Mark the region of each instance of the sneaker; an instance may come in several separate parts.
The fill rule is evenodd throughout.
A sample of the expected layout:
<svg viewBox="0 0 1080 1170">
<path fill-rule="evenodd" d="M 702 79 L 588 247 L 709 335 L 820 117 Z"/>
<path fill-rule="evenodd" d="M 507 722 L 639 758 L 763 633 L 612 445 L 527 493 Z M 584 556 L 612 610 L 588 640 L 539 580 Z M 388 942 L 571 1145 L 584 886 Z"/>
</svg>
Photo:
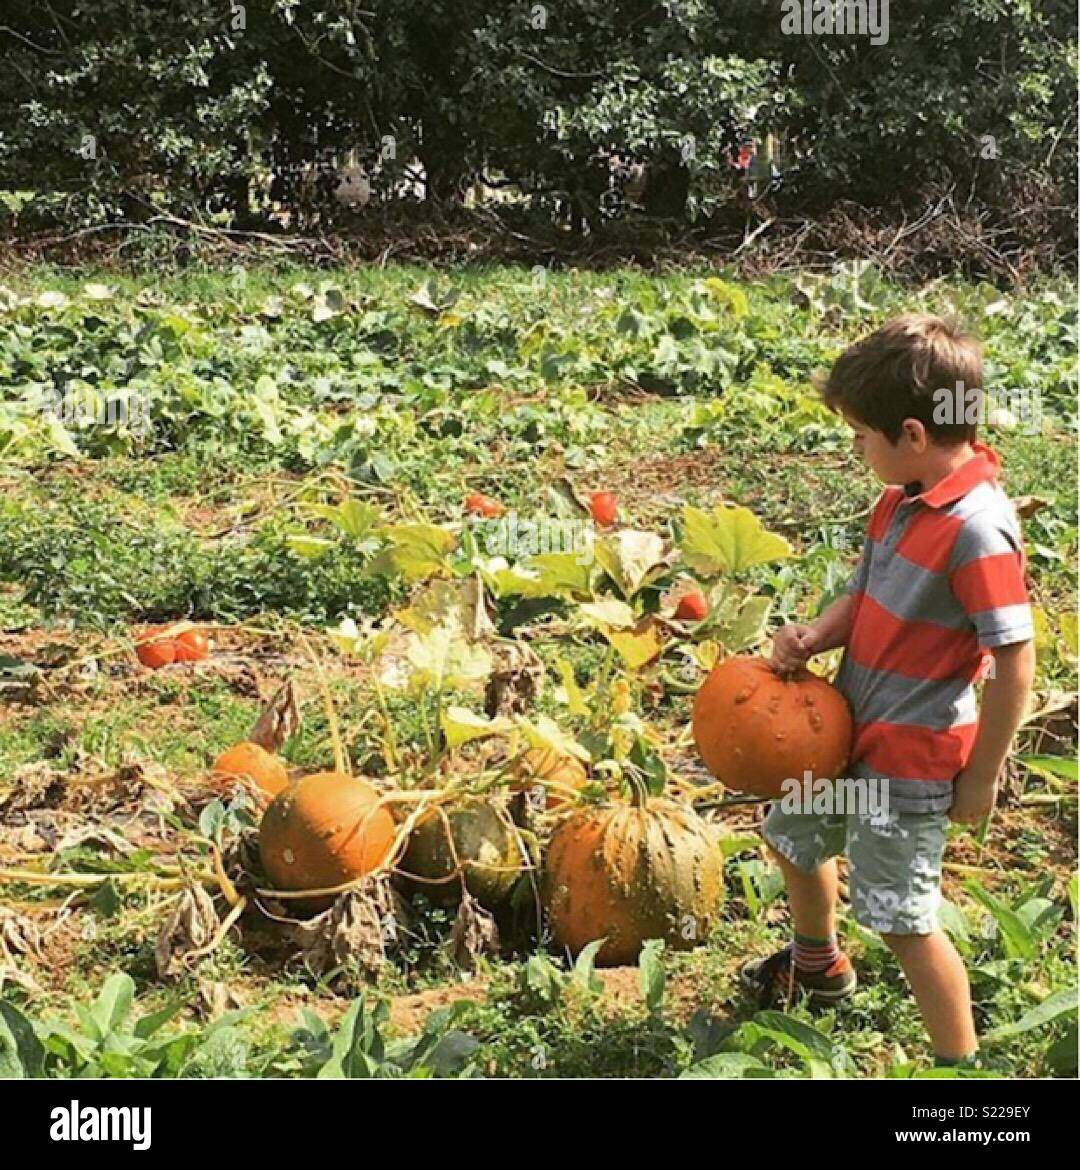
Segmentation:
<svg viewBox="0 0 1080 1170">
<path fill-rule="evenodd" d="M 778 998 L 788 1001 L 796 988 L 803 990 L 814 1003 L 823 1004 L 839 1002 L 852 994 L 857 986 L 856 974 L 847 956 L 842 954 L 825 970 L 818 972 L 801 972 L 792 962 L 793 944 L 789 944 L 770 956 L 747 963 L 740 972 L 740 982 L 744 990 L 757 998 L 761 1007 L 765 1008 Z"/>
</svg>

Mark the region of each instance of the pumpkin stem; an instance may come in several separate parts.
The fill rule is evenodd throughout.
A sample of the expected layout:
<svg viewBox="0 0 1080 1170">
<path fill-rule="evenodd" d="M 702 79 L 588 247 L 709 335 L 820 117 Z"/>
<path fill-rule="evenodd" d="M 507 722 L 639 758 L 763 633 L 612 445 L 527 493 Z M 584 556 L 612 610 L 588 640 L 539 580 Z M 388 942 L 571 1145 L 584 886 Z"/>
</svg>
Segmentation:
<svg viewBox="0 0 1080 1170">
<path fill-rule="evenodd" d="M 625 775 L 630 790 L 631 802 L 634 807 L 645 808 L 649 795 L 648 788 L 645 778 L 638 770 L 631 767 L 626 769 Z"/>
<path fill-rule="evenodd" d="M 317 681 L 323 702 L 332 742 L 335 770 L 339 773 L 347 775 L 351 774 L 348 764 L 348 759 L 344 749 L 336 712 L 323 670 L 321 661 L 305 634 L 300 630 L 299 638 L 314 667 Z"/>
</svg>

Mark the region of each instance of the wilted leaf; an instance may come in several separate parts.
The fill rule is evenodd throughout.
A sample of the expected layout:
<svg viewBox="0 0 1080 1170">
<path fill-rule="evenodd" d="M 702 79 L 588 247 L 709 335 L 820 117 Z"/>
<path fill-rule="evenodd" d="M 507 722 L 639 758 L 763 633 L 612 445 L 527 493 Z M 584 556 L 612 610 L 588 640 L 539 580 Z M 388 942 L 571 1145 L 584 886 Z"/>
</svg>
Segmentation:
<svg viewBox="0 0 1080 1170">
<path fill-rule="evenodd" d="M 625 602 L 613 597 L 604 597 L 594 602 L 587 602 L 579 604 L 579 612 L 590 620 L 598 624 L 620 629 L 632 627 L 637 619 L 632 607 Z"/>
<path fill-rule="evenodd" d="M 622 630 L 602 628 L 604 635 L 619 654 L 629 669 L 636 670 L 654 660 L 660 654 L 663 645 L 659 633 L 659 628 L 654 618 L 650 616 L 642 619 L 632 630 Z"/>
<path fill-rule="evenodd" d="M 657 534 L 638 530 L 624 529 L 597 542 L 595 549 L 596 559 L 626 598 L 630 598 L 639 591 L 658 570 L 666 566 L 662 539 Z"/>
<path fill-rule="evenodd" d="M 591 761 L 591 755 L 586 748 L 564 732 L 548 716 L 540 714 L 535 723 L 521 715 L 515 721 L 522 730 L 530 746 L 550 750 L 557 755 L 571 755 L 587 763 Z"/>
<path fill-rule="evenodd" d="M 444 627 L 435 627 L 423 635 L 413 634 L 410 638 L 406 657 L 411 667 L 410 683 L 414 687 L 429 687 L 437 690 L 467 688 L 470 684 L 485 680 L 492 668 L 491 655 L 481 644 L 471 644 Z"/>
<path fill-rule="evenodd" d="M 461 706 L 451 706 L 443 710 L 440 721 L 447 747 L 452 749 L 470 741 L 498 734 L 505 734 L 511 731 L 514 725 L 510 720 L 502 717 L 490 719 Z"/>
</svg>

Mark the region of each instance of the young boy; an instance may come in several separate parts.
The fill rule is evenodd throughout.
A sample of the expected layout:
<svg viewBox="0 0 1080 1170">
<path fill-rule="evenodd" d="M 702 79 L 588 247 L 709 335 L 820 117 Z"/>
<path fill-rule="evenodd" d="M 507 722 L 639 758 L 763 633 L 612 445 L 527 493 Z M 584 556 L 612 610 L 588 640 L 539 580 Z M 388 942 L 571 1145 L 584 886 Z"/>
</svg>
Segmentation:
<svg viewBox="0 0 1080 1170">
<path fill-rule="evenodd" d="M 1025 586 L 1020 530 L 1012 507 L 998 484 L 999 459 L 977 440 L 962 394 L 982 388 L 982 363 L 978 343 L 938 317 L 900 316 L 841 354 L 821 389 L 823 397 L 852 426 L 855 450 L 886 486 L 873 509 L 859 564 L 845 592 L 812 623 L 785 625 L 775 637 L 772 664 L 779 673 L 790 672 L 821 651 L 846 647 L 836 684 L 851 705 L 856 730 L 849 777 L 884 779 L 889 811 L 845 810 L 830 816 L 784 811 L 775 803 L 765 821 L 764 835 L 784 874 L 794 926 L 794 943 L 744 968 L 743 982 L 766 998 L 792 980 L 818 1001 L 836 1001 L 851 993 L 857 979 L 836 938 L 837 855 L 847 852 L 851 910 L 857 923 L 880 933 L 907 975 L 940 1064 L 970 1062 L 977 1048 L 967 975 L 957 952 L 936 922 L 947 821 L 975 824 L 991 813 L 1000 772 L 1029 698 L 1034 664 L 1032 618 Z M 985 677 L 980 711 L 973 683 Z"/>
</svg>

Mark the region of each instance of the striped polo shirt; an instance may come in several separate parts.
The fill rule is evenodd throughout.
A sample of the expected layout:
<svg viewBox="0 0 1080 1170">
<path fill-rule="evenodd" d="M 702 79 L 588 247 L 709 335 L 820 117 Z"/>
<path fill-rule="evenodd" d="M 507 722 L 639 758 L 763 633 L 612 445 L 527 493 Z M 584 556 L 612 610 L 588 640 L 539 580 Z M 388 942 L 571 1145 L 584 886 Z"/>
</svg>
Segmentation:
<svg viewBox="0 0 1080 1170">
<path fill-rule="evenodd" d="M 992 648 L 1033 638 L 1033 622 L 1024 577 L 1025 562 L 1018 519 L 998 482 L 1000 459 L 986 446 L 975 443 L 975 456 L 924 492 L 919 484 L 886 487 L 873 509 L 860 560 L 846 590 L 855 597 L 854 624 L 835 683 L 851 704 L 855 725 L 852 775 L 888 778 L 890 806 L 899 811 L 941 811 L 952 801 L 952 781 L 967 763 L 977 731 L 978 709 L 974 684 L 990 665 Z"/>
</svg>

